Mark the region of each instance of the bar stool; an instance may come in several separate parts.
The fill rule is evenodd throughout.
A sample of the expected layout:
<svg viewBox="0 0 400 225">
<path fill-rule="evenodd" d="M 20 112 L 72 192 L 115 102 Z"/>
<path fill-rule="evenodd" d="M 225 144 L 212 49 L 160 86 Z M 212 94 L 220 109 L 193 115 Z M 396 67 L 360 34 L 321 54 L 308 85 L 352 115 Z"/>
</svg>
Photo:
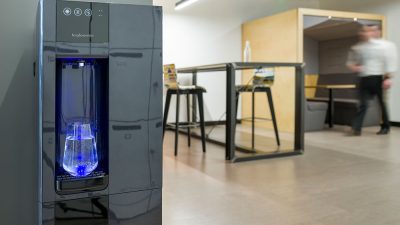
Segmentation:
<svg viewBox="0 0 400 225">
<path fill-rule="evenodd" d="M 274 106 L 271 89 L 271 84 L 272 86 L 273 81 L 269 80 L 270 85 L 263 84 L 241 85 L 237 85 L 236 88 L 236 115 L 237 117 L 239 98 L 241 93 L 251 92 L 252 94 L 252 114 L 250 119 L 252 124 L 252 138 L 251 142 L 253 151 L 255 148 L 255 119 L 267 120 L 272 121 L 274 129 L 276 141 L 277 145 L 280 146 L 280 141 L 278 128 L 276 119 Z M 256 118 L 255 115 L 255 93 L 266 93 L 267 97 L 268 104 L 270 109 L 271 119 L 261 118 Z"/>
<path fill-rule="evenodd" d="M 187 128 L 188 136 L 188 145 L 190 148 L 191 142 L 191 128 L 199 127 L 200 125 L 202 148 L 203 146 L 203 152 L 206 152 L 206 147 L 204 115 L 204 108 L 203 93 L 208 92 L 203 87 L 197 86 L 183 86 L 177 85 L 175 80 L 175 84 L 167 86 L 167 94 L 165 102 L 164 116 L 163 125 L 163 138 L 164 136 L 166 127 L 171 124 L 167 124 L 168 114 L 170 106 L 171 100 L 172 95 L 176 95 L 176 114 L 175 121 L 172 125 L 175 129 L 175 156 L 179 155 L 178 154 L 178 144 L 179 128 Z M 190 117 L 190 97 L 194 95 L 197 97 L 198 107 L 199 105 L 200 122 L 191 122 Z M 187 103 L 186 109 L 187 111 L 187 122 L 183 123 L 179 122 L 180 102 L 180 95 L 186 95 Z M 169 73 L 168 75 L 171 75 L 175 73 L 175 65 L 166 65 L 164 69 L 164 74 Z M 172 78 L 168 77 L 169 81 Z M 176 79 L 176 73 L 174 78 Z M 194 121 L 197 118 L 193 118 Z M 170 69 L 170 71 L 167 70 Z"/>
</svg>

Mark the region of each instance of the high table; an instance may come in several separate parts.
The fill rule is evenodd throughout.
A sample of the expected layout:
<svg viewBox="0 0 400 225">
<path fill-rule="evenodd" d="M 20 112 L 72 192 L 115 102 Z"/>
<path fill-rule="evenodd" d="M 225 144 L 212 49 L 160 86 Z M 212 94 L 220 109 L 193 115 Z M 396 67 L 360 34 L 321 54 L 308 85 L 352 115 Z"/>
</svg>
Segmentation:
<svg viewBox="0 0 400 225">
<path fill-rule="evenodd" d="M 356 87 L 356 85 L 348 84 L 342 84 L 338 85 L 321 85 L 309 86 L 305 86 L 305 88 L 326 89 L 330 90 L 329 91 L 328 108 L 328 119 L 329 127 L 332 128 L 333 128 L 334 124 L 334 98 L 333 94 L 334 90 L 353 89 L 357 88 Z"/>
<path fill-rule="evenodd" d="M 225 63 L 199 66 L 177 69 L 178 74 L 179 73 L 193 74 L 193 85 L 197 85 L 197 77 L 198 73 L 213 72 L 226 72 L 226 108 L 225 147 L 225 152 L 226 160 L 233 162 L 237 162 L 255 160 L 277 157 L 282 157 L 302 154 L 304 150 L 304 100 L 304 73 L 303 69 L 304 65 L 301 63 L 275 63 L 253 62 L 249 63 L 241 62 L 231 62 L 229 63 Z M 235 141 L 236 113 L 236 87 L 235 80 L 237 70 L 245 70 L 267 68 L 272 67 L 295 67 L 295 80 L 296 84 L 295 93 L 295 138 L 293 151 L 286 151 L 284 152 L 278 151 L 270 153 L 250 153 L 245 156 L 236 156 L 235 151 L 236 150 Z"/>
</svg>

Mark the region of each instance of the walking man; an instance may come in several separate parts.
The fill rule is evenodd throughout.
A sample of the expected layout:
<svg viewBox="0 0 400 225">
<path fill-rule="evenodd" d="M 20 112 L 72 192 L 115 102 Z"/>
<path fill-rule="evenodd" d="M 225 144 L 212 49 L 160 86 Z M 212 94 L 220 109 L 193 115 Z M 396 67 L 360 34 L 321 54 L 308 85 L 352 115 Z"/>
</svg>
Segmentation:
<svg viewBox="0 0 400 225">
<path fill-rule="evenodd" d="M 360 41 L 357 45 L 353 46 L 349 54 L 347 65 L 350 70 L 359 74 L 360 78 L 359 89 L 359 108 L 356 116 L 353 122 L 352 129 L 352 135 L 358 136 L 361 135 L 362 126 L 368 107 L 368 101 L 375 96 L 377 96 L 381 109 L 382 115 L 382 122 L 380 131 L 376 134 L 381 135 L 387 135 L 390 131 L 390 124 L 386 105 L 384 99 L 384 88 L 390 88 L 390 79 L 392 75 L 396 70 L 397 55 L 392 53 L 395 52 L 394 47 L 381 39 L 377 39 L 378 32 L 376 26 L 364 26 L 359 30 Z"/>
</svg>

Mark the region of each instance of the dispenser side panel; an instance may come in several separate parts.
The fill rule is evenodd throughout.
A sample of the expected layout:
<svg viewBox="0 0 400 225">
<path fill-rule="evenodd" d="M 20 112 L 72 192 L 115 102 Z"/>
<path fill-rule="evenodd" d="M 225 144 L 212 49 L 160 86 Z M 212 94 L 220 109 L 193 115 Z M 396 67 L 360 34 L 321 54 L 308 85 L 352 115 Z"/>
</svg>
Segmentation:
<svg viewBox="0 0 400 225">
<path fill-rule="evenodd" d="M 109 142 L 110 150 L 112 151 L 109 157 L 110 170 L 109 190 L 110 194 L 115 194 L 136 191 L 149 189 L 151 185 L 150 160 L 150 152 L 148 146 L 148 129 L 147 122 L 142 121 L 134 123 L 114 122 L 110 122 L 110 138 Z"/>
<path fill-rule="evenodd" d="M 48 42 L 44 44 L 43 61 L 43 75 L 42 80 L 43 84 L 42 111 L 41 113 L 43 117 L 42 122 L 42 165 L 42 182 L 43 202 L 50 202 L 55 200 L 54 178 L 55 176 L 55 161 L 56 157 L 55 150 L 56 145 L 55 126 L 55 78 L 55 68 L 56 60 L 54 42 Z"/>
<path fill-rule="evenodd" d="M 139 49 L 150 49 L 154 47 L 153 43 L 154 41 L 155 24 L 153 14 L 153 7 L 151 6 L 123 5 L 113 4 L 110 7 L 110 48 L 117 49 L 124 49 L 128 48 Z"/>
<path fill-rule="evenodd" d="M 155 34 L 154 41 L 154 48 L 162 49 L 163 37 L 162 32 L 163 34 L 163 14 L 162 7 L 156 6 L 157 7 L 153 7 L 153 13 L 155 29 L 154 30 Z"/>
<path fill-rule="evenodd" d="M 162 66 L 162 50 L 160 49 L 154 49 L 152 55 L 152 71 L 151 75 L 150 94 L 150 98 L 149 117 L 152 121 L 154 119 L 158 119 L 162 118 L 163 112 L 163 103 L 162 101 L 163 97 L 162 98 L 163 93 Z"/>
<path fill-rule="evenodd" d="M 149 147 L 149 133 L 149 110 L 158 107 L 153 104 L 163 103 L 150 100 L 157 95 L 161 98 L 161 80 L 153 79 L 154 65 L 159 63 L 161 59 L 154 59 L 155 26 L 153 6 L 122 5 L 110 4 L 110 59 L 109 96 L 109 129 L 110 163 L 110 181 L 109 186 L 110 194 L 124 193 L 150 189 L 154 187 L 152 180 L 153 159 L 154 155 Z M 155 92 L 152 85 L 157 86 Z M 161 114 L 155 116 L 160 118 Z"/>
<path fill-rule="evenodd" d="M 154 120 L 149 121 L 149 146 L 150 158 L 151 180 L 151 187 L 154 188 L 162 188 L 163 166 L 162 157 L 163 159 L 163 154 L 162 147 L 163 143 L 162 138 L 162 118 Z"/>
<path fill-rule="evenodd" d="M 126 121 L 131 122 L 148 119 L 149 101 L 149 91 L 151 68 L 152 50 L 134 50 L 110 49 L 110 63 L 109 88 L 109 117 L 110 121 Z"/>
<path fill-rule="evenodd" d="M 57 1 L 51 0 L 43 0 L 43 40 L 46 42 L 55 42 L 56 40 L 56 7 Z"/>
</svg>

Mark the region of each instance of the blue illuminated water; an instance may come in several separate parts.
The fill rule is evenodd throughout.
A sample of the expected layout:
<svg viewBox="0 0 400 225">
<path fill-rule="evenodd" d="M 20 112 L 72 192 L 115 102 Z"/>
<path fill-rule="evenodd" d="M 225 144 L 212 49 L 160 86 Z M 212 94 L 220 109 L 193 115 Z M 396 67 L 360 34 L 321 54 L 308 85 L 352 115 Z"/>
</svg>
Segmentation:
<svg viewBox="0 0 400 225">
<path fill-rule="evenodd" d="M 64 152 L 63 163 L 63 168 L 71 175 L 75 177 L 83 177 L 88 175 L 96 169 L 98 165 L 98 157 L 97 153 L 95 137 L 91 133 L 90 124 L 82 124 L 76 123 L 72 125 L 72 132 L 68 133 L 66 139 Z"/>
</svg>

